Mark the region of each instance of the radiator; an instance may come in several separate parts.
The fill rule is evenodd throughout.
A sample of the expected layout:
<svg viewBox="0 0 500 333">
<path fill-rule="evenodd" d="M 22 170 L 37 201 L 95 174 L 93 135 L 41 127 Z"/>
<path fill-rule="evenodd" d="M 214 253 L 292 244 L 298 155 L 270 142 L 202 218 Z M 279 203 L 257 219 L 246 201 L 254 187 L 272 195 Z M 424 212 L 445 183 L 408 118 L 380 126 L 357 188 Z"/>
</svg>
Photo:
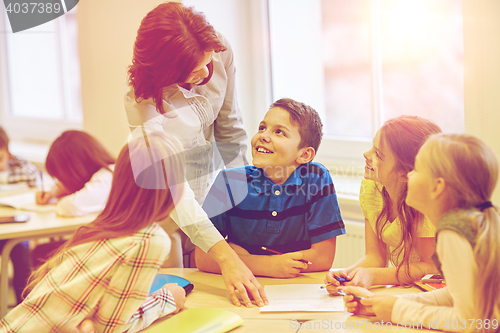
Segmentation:
<svg viewBox="0 0 500 333">
<path fill-rule="evenodd" d="M 337 237 L 336 244 L 336 252 L 334 262 L 332 268 L 346 268 L 353 264 L 365 254 L 365 238 L 364 223 L 356 221 L 344 220 L 346 234 Z"/>
</svg>

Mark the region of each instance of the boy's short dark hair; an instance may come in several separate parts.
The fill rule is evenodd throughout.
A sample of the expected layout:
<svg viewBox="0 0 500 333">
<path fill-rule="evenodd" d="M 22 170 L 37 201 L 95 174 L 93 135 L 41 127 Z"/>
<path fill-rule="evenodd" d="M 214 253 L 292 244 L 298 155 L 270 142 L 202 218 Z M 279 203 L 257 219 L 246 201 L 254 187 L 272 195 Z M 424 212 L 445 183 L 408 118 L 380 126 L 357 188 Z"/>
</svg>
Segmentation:
<svg viewBox="0 0 500 333">
<path fill-rule="evenodd" d="M 2 127 L 0 125 L 0 149 L 6 148 L 8 152 L 9 139 L 6 133 Z"/>
<path fill-rule="evenodd" d="M 322 131 L 323 125 L 319 115 L 315 109 L 305 104 L 289 98 L 282 98 L 271 104 L 270 109 L 274 107 L 278 107 L 287 111 L 290 116 L 290 121 L 293 125 L 298 126 L 301 140 L 299 144 L 299 148 L 308 147 L 314 148 L 316 153 L 317 153 L 323 135 Z"/>
</svg>

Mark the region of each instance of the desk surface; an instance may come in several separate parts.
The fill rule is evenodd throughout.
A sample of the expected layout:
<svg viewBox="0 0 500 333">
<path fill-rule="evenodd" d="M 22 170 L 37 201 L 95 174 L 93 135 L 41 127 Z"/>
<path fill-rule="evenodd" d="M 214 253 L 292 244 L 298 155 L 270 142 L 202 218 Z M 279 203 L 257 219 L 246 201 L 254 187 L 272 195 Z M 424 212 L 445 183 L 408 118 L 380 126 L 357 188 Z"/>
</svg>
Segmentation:
<svg viewBox="0 0 500 333">
<path fill-rule="evenodd" d="M 243 333 L 248 332 L 302 332 L 306 333 L 323 332 L 363 332 L 370 331 L 370 327 L 377 329 L 375 325 L 366 320 L 366 317 L 354 316 L 346 312 L 269 312 L 261 313 L 259 307 L 255 306 L 251 308 L 241 307 L 235 307 L 230 300 L 221 275 L 204 273 L 194 269 L 165 268 L 160 270 L 160 273 L 172 274 L 184 277 L 193 283 L 195 287 L 192 292 L 187 298 L 185 308 L 204 308 L 208 307 L 229 310 L 239 315 L 245 320 L 245 324 L 231 332 Z M 279 279 L 258 277 L 257 279 L 263 287 L 267 285 L 286 284 L 321 284 L 324 280 L 325 272 L 307 273 L 293 279 Z M 417 288 L 387 287 L 373 289 L 373 293 L 398 294 L 421 292 Z M 392 329 L 398 332 L 417 331 L 394 327 Z M 419 332 L 432 331 L 419 329 Z M 379 325 L 378 330 L 382 328 Z M 387 330 L 391 329 L 383 327 Z"/>
<path fill-rule="evenodd" d="M 55 212 L 42 213 L 23 210 L 18 210 L 8 207 L 0 207 L 0 216 L 11 216 L 19 214 L 26 214 L 30 215 L 29 221 L 22 223 L 0 223 L 0 240 L 7 239 L 45 237 L 49 236 L 54 233 L 69 233 L 74 232 L 77 228 L 94 220 L 97 214 L 92 214 L 80 217 L 72 217 L 70 218 L 58 217 Z M 30 191 L 36 192 L 38 189 L 32 189 L 19 185 L 17 189 L 0 191 L 0 197 L 12 196 Z M 2 188 L 8 188 L 13 186 L 2 185 Z"/>
<path fill-rule="evenodd" d="M 0 210 L 0 216 L 10 216 L 18 214 L 30 214 L 30 220 L 24 223 L 4 223 L 0 224 L 0 240 L 5 239 L 9 239 L 40 236 L 42 237 L 49 236 L 53 233 L 67 233 L 75 231 L 78 227 L 88 223 L 95 219 L 97 214 L 88 215 L 80 217 L 74 217 L 70 218 L 58 217 L 54 212 L 40 213 L 1 207 Z"/>
</svg>

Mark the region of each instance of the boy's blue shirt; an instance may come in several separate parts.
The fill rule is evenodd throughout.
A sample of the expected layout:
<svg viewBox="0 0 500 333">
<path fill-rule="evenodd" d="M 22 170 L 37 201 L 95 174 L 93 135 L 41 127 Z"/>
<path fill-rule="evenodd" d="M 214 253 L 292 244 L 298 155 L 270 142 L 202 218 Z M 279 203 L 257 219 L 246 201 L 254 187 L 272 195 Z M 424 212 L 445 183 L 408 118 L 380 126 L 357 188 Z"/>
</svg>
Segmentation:
<svg viewBox="0 0 500 333">
<path fill-rule="evenodd" d="M 342 219 L 333 183 L 329 172 L 322 164 L 311 162 L 299 166 L 282 185 L 274 184 L 268 179 L 263 170 L 253 166 L 249 166 L 225 170 L 219 173 L 202 206 L 215 226 L 227 240 L 241 246 L 253 254 L 270 254 L 259 249 L 264 246 L 283 253 L 308 249 L 313 244 L 345 233 L 345 229 Z"/>
</svg>

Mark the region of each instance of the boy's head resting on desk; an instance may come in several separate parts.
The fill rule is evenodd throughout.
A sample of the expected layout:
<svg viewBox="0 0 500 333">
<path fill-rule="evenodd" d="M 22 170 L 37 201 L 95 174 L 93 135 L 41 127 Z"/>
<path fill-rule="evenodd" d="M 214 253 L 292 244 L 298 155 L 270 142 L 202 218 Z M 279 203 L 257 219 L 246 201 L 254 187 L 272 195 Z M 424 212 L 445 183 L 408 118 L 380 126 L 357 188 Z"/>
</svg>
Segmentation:
<svg viewBox="0 0 500 333">
<path fill-rule="evenodd" d="M 275 184 L 283 184 L 298 166 L 312 161 L 318 150 L 322 137 L 322 122 L 317 112 L 311 107 L 307 105 L 288 98 L 282 98 L 273 103 L 263 119 L 259 125 L 258 131 L 251 140 L 253 163 L 256 167 L 263 169 L 267 177 Z"/>
<path fill-rule="evenodd" d="M 11 156 L 11 155 L 8 148 L 9 140 L 9 139 L 6 133 L 2 127 L 0 127 L 0 172 L 5 171 L 9 160 L 10 160 Z"/>
</svg>

